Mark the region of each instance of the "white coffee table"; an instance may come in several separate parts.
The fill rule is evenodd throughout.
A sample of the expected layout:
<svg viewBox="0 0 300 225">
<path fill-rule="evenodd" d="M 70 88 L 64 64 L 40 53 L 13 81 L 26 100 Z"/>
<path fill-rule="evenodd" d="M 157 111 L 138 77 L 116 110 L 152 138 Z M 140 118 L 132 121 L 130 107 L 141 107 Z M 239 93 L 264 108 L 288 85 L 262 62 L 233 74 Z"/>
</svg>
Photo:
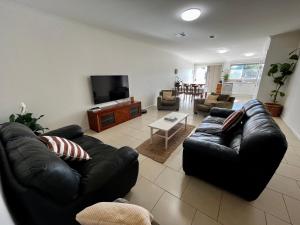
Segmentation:
<svg viewBox="0 0 300 225">
<path fill-rule="evenodd" d="M 151 143 L 153 142 L 153 135 L 157 135 L 165 139 L 165 149 L 167 149 L 168 145 L 168 140 L 171 138 L 182 128 L 186 129 L 187 121 L 188 114 L 184 113 L 177 112 L 173 112 L 168 114 L 162 118 L 148 125 L 150 127 Z M 175 117 L 178 119 L 177 120 L 173 122 L 163 119 L 166 117 Z M 184 125 L 180 125 L 181 120 L 182 121 L 185 120 L 185 124 Z M 158 131 L 154 133 L 153 134 L 154 129 L 158 129 Z"/>
</svg>

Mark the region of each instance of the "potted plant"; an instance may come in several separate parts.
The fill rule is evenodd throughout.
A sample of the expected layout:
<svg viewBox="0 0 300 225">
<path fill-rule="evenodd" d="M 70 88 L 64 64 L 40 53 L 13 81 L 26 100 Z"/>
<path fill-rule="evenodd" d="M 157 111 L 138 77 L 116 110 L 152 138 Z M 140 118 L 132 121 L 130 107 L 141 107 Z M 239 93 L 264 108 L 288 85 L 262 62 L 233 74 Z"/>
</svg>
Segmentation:
<svg viewBox="0 0 300 225">
<path fill-rule="evenodd" d="M 227 82 L 229 79 L 229 74 L 228 73 L 223 76 L 224 82 Z"/>
<path fill-rule="evenodd" d="M 299 48 L 296 49 L 289 53 L 289 57 L 287 62 L 283 63 L 281 63 L 271 64 L 268 72 L 268 76 L 272 78 L 275 85 L 275 89 L 271 91 L 270 95 L 272 99 L 272 102 L 265 103 L 265 105 L 271 114 L 272 116 L 276 117 L 280 116 L 283 109 L 283 105 L 279 104 L 278 101 L 278 97 L 283 97 L 286 95 L 285 94 L 281 89 L 285 84 L 287 80 L 293 73 L 295 69 L 297 62 L 299 58 Z"/>
<path fill-rule="evenodd" d="M 48 130 L 48 128 L 45 128 L 36 122 L 44 116 L 45 115 L 42 115 L 38 117 L 37 118 L 33 117 L 33 113 L 30 113 L 26 112 L 26 105 L 23 103 L 21 103 L 21 110 L 20 114 L 11 114 L 9 118 L 9 121 L 12 122 L 17 122 L 25 125 L 31 129 L 36 135 L 41 135 L 39 134 L 44 133 L 45 130 Z"/>
</svg>

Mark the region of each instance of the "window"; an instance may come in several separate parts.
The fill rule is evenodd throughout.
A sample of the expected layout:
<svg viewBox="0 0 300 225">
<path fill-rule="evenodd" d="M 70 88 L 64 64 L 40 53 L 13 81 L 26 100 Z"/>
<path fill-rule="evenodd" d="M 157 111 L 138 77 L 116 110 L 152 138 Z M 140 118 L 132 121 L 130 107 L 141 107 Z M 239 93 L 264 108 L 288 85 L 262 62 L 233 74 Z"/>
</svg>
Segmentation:
<svg viewBox="0 0 300 225">
<path fill-rule="evenodd" d="M 235 65 L 231 65 L 229 75 L 229 80 L 247 81 L 251 81 L 255 82 L 257 79 L 260 73 L 263 66 L 263 64 L 233 64 Z"/>
<path fill-rule="evenodd" d="M 194 82 L 197 83 L 202 84 L 206 84 L 206 80 L 207 66 L 198 66 L 196 69 L 195 75 L 194 78 Z"/>
</svg>

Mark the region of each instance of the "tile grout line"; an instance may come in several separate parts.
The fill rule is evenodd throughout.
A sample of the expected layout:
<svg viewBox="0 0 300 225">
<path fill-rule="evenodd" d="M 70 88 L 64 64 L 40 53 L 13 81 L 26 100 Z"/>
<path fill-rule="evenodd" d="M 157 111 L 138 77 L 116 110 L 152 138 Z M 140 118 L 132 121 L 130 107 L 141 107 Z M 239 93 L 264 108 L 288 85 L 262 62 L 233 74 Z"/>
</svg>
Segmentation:
<svg viewBox="0 0 300 225">
<path fill-rule="evenodd" d="M 163 189 L 162 188 L 163 192 L 162 193 L 154 205 L 150 211 L 151 212 L 152 212 L 158 203 L 159 202 L 166 191 Z"/>
<path fill-rule="evenodd" d="M 287 211 L 290 221 L 291 224 L 293 224 L 293 222 L 290 215 L 287 205 L 286 201 L 284 197 L 284 194 L 282 194 L 282 197 Z"/>
<path fill-rule="evenodd" d="M 269 189 L 279 194 L 285 195 L 286 196 L 295 200 L 300 201 L 300 199 L 298 199 L 295 197 L 285 193 L 279 191 L 274 189 L 271 187 L 267 187 L 264 189 Z"/>
<path fill-rule="evenodd" d="M 219 205 L 217 218 L 217 222 L 219 222 L 220 211 L 221 209 L 221 205 L 223 201 L 224 191 L 222 191 L 221 194 L 220 201 Z"/>
<path fill-rule="evenodd" d="M 268 225 L 267 216 L 267 214 L 264 210 L 265 223 L 267 225 Z"/>
<path fill-rule="evenodd" d="M 192 218 L 190 225 L 192 225 L 196 217 L 196 215 L 198 210 L 199 209 L 195 208 L 194 207 L 195 211 Z"/>
</svg>

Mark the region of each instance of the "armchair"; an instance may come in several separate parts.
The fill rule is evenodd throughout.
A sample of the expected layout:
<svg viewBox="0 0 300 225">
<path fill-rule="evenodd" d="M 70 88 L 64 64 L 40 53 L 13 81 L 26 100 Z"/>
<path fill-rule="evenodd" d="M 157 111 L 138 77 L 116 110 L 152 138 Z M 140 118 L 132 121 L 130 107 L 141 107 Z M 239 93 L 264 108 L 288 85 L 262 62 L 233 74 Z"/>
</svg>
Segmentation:
<svg viewBox="0 0 300 225">
<path fill-rule="evenodd" d="M 212 108 L 214 107 L 231 109 L 234 103 L 235 97 L 229 97 L 228 100 L 224 101 L 223 101 L 222 97 L 227 96 L 225 95 L 219 95 L 219 96 L 216 102 L 215 103 L 205 104 L 205 100 L 207 99 L 195 99 L 194 102 L 194 113 L 196 114 L 199 112 L 209 113 L 211 109 Z"/>
<path fill-rule="evenodd" d="M 157 98 L 157 109 L 160 110 L 174 110 L 178 111 L 179 109 L 180 102 L 180 98 L 176 96 L 176 91 L 174 90 L 164 90 L 160 91 L 160 95 Z M 174 99 L 165 99 L 163 96 L 163 92 L 166 92 L 164 91 L 168 92 L 172 91 L 172 98 Z"/>
</svg>

